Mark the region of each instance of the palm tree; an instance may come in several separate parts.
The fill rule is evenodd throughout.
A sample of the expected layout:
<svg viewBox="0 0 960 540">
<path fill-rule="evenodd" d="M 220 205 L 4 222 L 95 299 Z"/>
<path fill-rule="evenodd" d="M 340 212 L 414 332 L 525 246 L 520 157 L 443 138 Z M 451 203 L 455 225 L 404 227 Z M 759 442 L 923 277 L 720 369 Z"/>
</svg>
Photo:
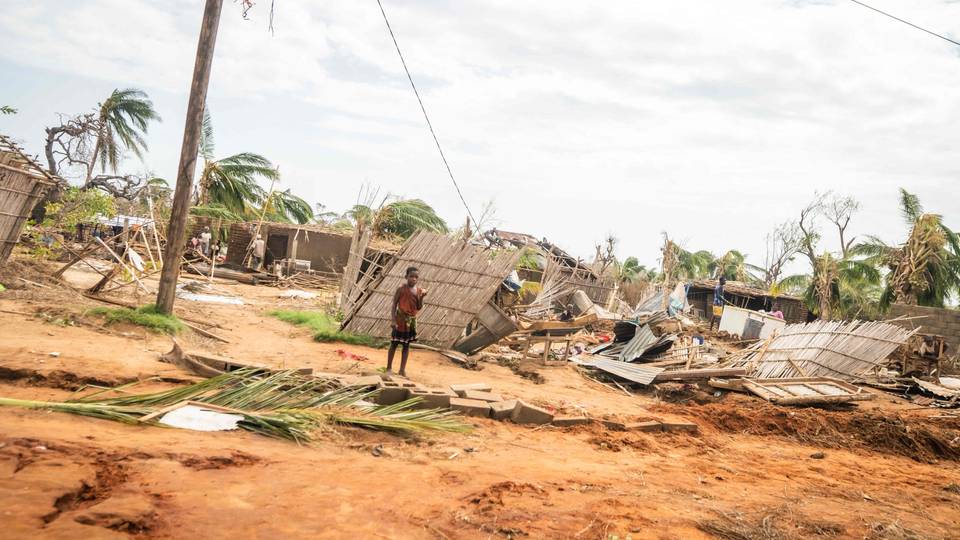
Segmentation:
<svg viewBox="0 0 960 540">
<path fill-rule="evenodd" d="M 258 179 L 262 178 L 273 181 L 279 179 L 279 173 L 268 159 L 258 154 L 245 152 L 217 160 L 215 157 L 212 123 L 209 110 L 205 108 L 198 153 L 203 160 L 203 167 L 199 176 L 197 188 L 197 204 L 201 206 L 219 205 L 236 214 L 245 214 L 251 206 L 263 204 L 268 194 L 258 183 Z"/>
<path fill-rule="evenodd" d="M 924 212 L 917 196 L 901 188 L 900 193 L 901 214 L 910 232 L 905 242 L 899 246 L 889 246 L 876 237 L 870 237 L 868 241 L 855 247 L 853 252 L 868 256 L 869 261 L 889 268 L 885 289 L 880 299 L 881 307 L 885 308 L 892 303 L 896 303 L 938 307 L 943 307 L 946 300 L 960 291 L 960 237 L 943 223 L 941 216 Z"/>
<path fill-rule="evenodd" d="M 678 278 L 685 279 L 701 279 L 707 277 L 710 272 L 710 266 L 716 258 L 713 254 L 705 250 L 701 250 L 694 252 L 690 252 L 673 244 L 676 254 L 676 261 L 675 274 Z"/>
<path fill-rule="evenodd" d="M 827 252 L 816 258 L 812 275 L 795 275 L 784 278 L 773 288 L 775 292 L 793 292 L 801 294 L 809 310 L 823 320 L 838 319 L 873 318 L 879 314 L 876 308 L 880 295 L 880 285 L 882 277 L 877 269 L 870 261 L 863 259 L 856 259 L 851 256 L 839 259 Z"/>
<path fill-rule="evenodd" d="M 708 268 L 710 275 L 715 278 L 722 276 L 727 280 L 736 281 L 747 283 L 757 283 L 761 281 L 753 272 L 763 270 L 746 262 L 745 255 L 737 250 L 728 250 L 723 256 L 711 262 Z"/>
<path fill-rule="evenodd" d="M 99 162 L 101 171 L 106 171 L 108 165 L 115 172 L 125 150 L 129 150 L 141 158 L 147 147 L 145 138 L 150 120 L 161 121 L 146 93 L 137 89 L 129 88 L 123 90 L 115 89 L 111 94 L 99 107 L 98 125 L 94 147 L 87 169 L 87 183 L 92 177 L 95 166 Z"/>
<path fill-rule="evenodd" d="M 313 211 L 310 205 L 303 199 L 291 193 L 290 189 L 282 191 L 276 191 L 269 195 L 265 201 L 262 208 L 256 212 L 262 211 L 267 221 L 284 222 L 292 222 L 303 224 L 310 222 L 314 217 Z"/>
<path fill-rule="evenodd" d="M 643 265 L 640 264 L 637 258 L 630 256 L 619 267 L 618 278 L 620 282 L 624 284 L 638 282 L 652 282 L 658 277 L 656 271 L 652 269 L 648 269 Z"/>
<path fill-rule="evenodd" d="M 437 215 L 434 209 L 421 199 L 399 199 L 382 205 L 376 209 L 367 204 L 356 204 L 344 215 L 356 223 L 371 224 L 376 235 L 383 237 L 397 237 L 401 239 L 407 239 L 419 230 L 426 230 L 445 234 L 449 232 L 447 225 L 443 219 Z"/>
</svg>

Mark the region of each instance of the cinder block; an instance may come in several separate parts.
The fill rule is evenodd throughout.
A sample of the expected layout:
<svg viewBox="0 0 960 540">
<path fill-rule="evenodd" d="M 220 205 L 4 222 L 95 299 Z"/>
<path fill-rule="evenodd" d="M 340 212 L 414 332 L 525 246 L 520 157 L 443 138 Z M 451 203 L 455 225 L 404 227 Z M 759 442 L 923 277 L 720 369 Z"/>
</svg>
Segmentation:
<svg viewBox="0 0 960 540">
<path fill-rule="evenodd" d="M 386 381 L 383 381 L 378 385 L 379 391 L 377 395 L 376 402 L 380 405 L 390 405 L 398 403 L 407 399 L 411 388 L 403 387 L 394 382 Z"/>
<path fill-rule="evenodd" d="M 498 420 L 503 420 L 511 418 L 513 412 L 517 405 L 518 400 L 509 400 L 489 404 L 491 418 Z"/>
<path fill-rule="evenodd" d="M 486 383 L 466 383 L 464 384 L 454 384 L 450 386 L 450 389 L 459 396 L 463 397 L 465 390 L 474 390 L 486 392 L 492 391 L 492 386 Z"/>
<path fill-rule="evenodd" d="M 560 427 L 566 427 L 589 424 L 593 422 L 593 419 L 586 417 L 555 417 L 552 422 L 553 425 Z"/>
<path fill-rule="evenodd" d="M 626 431 L 626 424 L 622 422 L 613 420 L 601 420 L 601 422 L 606 428 L 615 430 L 620 431 Z"/>
<path fill-rule="evenodd" d="M 461 398 L 450 398 L 449 404 L 451 409 L 460 412 L 466 416 L 487 417 L 490 411 L 490 406 L 487 402 L 476 400 Z"/>
<path fill-rule="evenodd" d="M 518 400 L 517 405 L 512 414 L 511 419 L 514 423 L 521 424 L 543 424 L 550 423 L 553 419 L 553 414 L 546 410 L 526 403 L 522 400 Z"/>
<path fill-rule="evenodd" d="M 697 424 L 689 422 L 664 422 L 662 425 L 662 430 L 666 432 L 689 432 L 694 433 L 698 432 L 699 428 Z"/>
<path fill-rule="evenodd" d="M 493 402 L 498 402 L 503 401 L 503 397 L 501 395 L 490 392 L 466 389 L 461 397 L 468 399 L 473 399 L 492 403 Z"/>
<path fill-rule="evenodd" d="M 654 432 L 659 432 L 663 430 L 663 424 L 658 421 L 645 421 L 627 424 L 623 427 L 629 431 Z"/>
<path fill-rule="evenodd" d="M 414 407 L 416 408 L 423 409 L 445 409 L 450 407 L 451 394 L 444 390 L 416 388 L 417 389 L 410 389 L 407 399 L 418 397 L 423 400 Z"/>
<path fill-rule="evenodd" d="M 375 386 L 379 385 L 382 381 L 379 375 L 371 375 L 367 376 L 357 377 L 345 385 L 352 388 L 356 387 Z"/>
</svg>

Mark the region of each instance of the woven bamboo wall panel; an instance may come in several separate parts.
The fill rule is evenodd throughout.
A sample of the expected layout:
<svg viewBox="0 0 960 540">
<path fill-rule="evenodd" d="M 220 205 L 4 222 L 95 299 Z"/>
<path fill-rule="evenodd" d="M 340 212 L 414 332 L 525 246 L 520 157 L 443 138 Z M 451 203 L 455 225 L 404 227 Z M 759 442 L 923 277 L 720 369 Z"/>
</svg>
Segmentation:
<svg viewBox="0 0 960 540">
<path fill-rule="evenodd" d="M 810 323 L 789 325 L 767 342 L 755 344 L 742 358 L 732 361 L 727 367 L 754 367 L 751 376 L 759 378 L 784 378 L 824 376 L 852 380 L 868 374 L 885 365 L 885 358 L 907 340 L 913 332 L 885 322 L 861 322 L 815 321 Z"/>
<path fill-rule="evenodd" d="M 450 237 L 421 231 L 411 238 L 397 254 L 392 265 L 385 269 L 382 278 L 372 283 L 344 325 L 344 330 L 388 339 L 391 332 L 391 310 L 394 292 L 405 280 L 405 269 L 411 266 L 419 268 L 420 285 L 429 291 L 417 320 L 418 340 L 443 347 L 450 347 L 460 336 L 466 326 L 492 297 L 503 280 L 513 269 L 520 255 L 519 251 L 495 251 L 472 245 Z"/>
<path fill-rule="evenodd" d="M 19 239 L 20 233 L 34 206 L 41 198 L 47 187 L 41 178 L 26 171 L 21 171 L 8 165 L 9 161 L 3 161 L 2 157 L 11 155 L 0 151 L 0 267 L 6 261 Z"/>
</svg>

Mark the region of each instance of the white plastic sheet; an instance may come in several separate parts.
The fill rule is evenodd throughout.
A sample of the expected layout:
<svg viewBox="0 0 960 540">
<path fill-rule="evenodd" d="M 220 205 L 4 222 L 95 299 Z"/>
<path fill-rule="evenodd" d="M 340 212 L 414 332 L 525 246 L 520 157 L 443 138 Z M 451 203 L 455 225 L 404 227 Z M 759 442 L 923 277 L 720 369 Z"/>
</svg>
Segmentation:
<svg viewBox="0 0 960 540">
<path fill-rule="evenodd" d="M 205 409 L 200 406 L 190 405 L 186 405 L 167 413 L 159 419 L 159 423 L 179 428 L 200 431 L 220 431 L 237 429 L 237 424 L 243 419 L 243 415 L 220 412 Z"/>
</svg>

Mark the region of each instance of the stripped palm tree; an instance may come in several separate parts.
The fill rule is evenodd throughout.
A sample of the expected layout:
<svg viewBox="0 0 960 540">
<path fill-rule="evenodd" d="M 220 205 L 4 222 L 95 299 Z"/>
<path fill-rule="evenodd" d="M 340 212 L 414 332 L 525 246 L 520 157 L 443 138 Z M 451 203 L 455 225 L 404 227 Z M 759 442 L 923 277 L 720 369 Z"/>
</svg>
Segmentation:
<svg viewBox="0 0 960 540">
<path fill-rule="evenodd" d="M 946 300 L 960 291 L 960 237 L 944 224 L 940 215 L 925 213 L 917 197 L 901 188 L 900 193 L 901 214 L 910 231 L 905 242 L 899 246 L 889 246 L 876 237 L 870 237 L 866 242 L 854 247 L 853 252 L 866 256 L 868 260 L 879 266 L 889 267 L 886 287 L 880 299 L 881 307 L 885 308 L 893 303 L 939 307 L 943 307 Z"/>
<path fill-rule="evenodd" d="M 91 156 L 87 168 L 86 182 L 90 182 L 95 167 L 99 163 L 101 170 L 105 172 L 109 166 L 111 170 L 116 171 L 125 150 L 130 150 L 141 159 L 147 147 L 145 137 L 150 121 L 160 119 L 146 93 L 137 89 L 129 88 L 123 90 L 115 89 L 111 94 L 99 107 L 96 138 Z"/>
<path fill-rule="evenodd" d="M 812 275 L 795 275 L 784 278 L 773 287 L 771 292 L 780 293 L 796 293 L 801 295 L 809 310 L 824 320 L 839 319 L 871 318 L 877 315 L 876 307 L 880 293 L 880 285 L 882 277 L 876 267 L 868 261 L 850 256 L 838 259 L 828 252 L 816 258 Z"/>
</svg>

